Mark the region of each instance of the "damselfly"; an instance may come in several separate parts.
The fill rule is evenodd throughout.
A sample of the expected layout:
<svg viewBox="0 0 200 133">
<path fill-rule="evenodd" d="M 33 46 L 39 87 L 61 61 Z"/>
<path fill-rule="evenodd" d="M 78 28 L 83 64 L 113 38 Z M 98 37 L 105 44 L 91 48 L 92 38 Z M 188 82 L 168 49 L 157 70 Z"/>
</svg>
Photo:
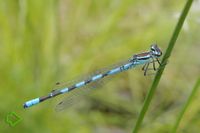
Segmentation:
<svg viewBox="0 0 200 133">
<path fill-rule="evenodd" d="M 153 63 L 153 70 L 156 70 L 155 63 L 156 62 L 158 62 L 159 65 L 161 65 L 159 59 L 159 58 L 162 54 L 162 52 L 156 44 L 151 45 L 151 46 L 149 51 L 138 54 L 133 55 L 127 62 L 121 65 L 117 66 L 110 70 L 96 74 L 95 74 L 84 80 L 78 82 L 70 86 L 66 86 L 58 90 L 53 91 L 47 95 L 46 96 L 33 99 L 24 103 L 23 107 L 26 108 L 30 107 L 34 105 L 42 102 L 46 100 L 62 94 L 67 93 L 69 92 L 85 86 L 94 82 L 96 82 L 104 78 L 105 77 L 119 73 L 135 67 L 139 65 L 144 65 L 142 69 L 144 71 L 144 75 L 147 75 L 148 67 L 149 69 L 149 64 Z M 84 89 L 86 88 L 81 88 Z M 76 90 L 79 91 L 81 90 Z"/>
</svg>

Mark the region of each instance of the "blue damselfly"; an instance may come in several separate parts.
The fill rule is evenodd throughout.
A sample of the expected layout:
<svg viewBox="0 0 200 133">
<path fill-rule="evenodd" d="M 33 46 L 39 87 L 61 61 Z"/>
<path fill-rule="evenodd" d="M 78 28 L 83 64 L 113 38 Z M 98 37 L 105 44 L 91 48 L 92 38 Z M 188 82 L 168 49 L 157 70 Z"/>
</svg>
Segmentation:
<svg viewBox="0 0 200 133">
<path fill-rule="evenodd" d="M 161 65 L 159 59 L 159 58 L 162 54 L 162 52 L 156 44 L 151 45 L 151 46 L 149 51 L 138 54 L 133 55 L 130 59 L 123 64 L 115 67 L 107 71 L 96 74 L 93 75 L 70 86 L 65 86 L 62 88 L 58 90 L 54 90 L 46 96 L 33 99 L 24 103 L 23 107 L 26 108 L 30 107 L 34 105 L 42 102 L 46 100 L 62 94 L 67 93 L 71 91 L 75 90 L 78 88 L 83 87 L 87 85 L 98 81 L 104 78 L 105 77 L 119 73 L 135 67 L 139 65 L 144 65 L 142 69 L 144 71 L 144 75 L 147 75 L 148 68 L 151 63 L 153 64 L 153 70 L 156 70 L 155 63 L 156 62 L 158 62 L 160 66 Z M 85 89 L 87 88 L 83 88 L 81 89 Z M 81 90 L 77 90 L 77 92 L 79 91 Z"/>
</svg>

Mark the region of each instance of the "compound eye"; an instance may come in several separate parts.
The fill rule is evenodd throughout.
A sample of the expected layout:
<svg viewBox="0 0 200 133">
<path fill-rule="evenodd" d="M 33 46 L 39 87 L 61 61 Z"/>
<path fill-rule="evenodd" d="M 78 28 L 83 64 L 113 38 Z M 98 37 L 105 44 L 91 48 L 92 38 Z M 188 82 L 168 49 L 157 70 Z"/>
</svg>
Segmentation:
<svg viewBox="0 0 200 133">
<path fill-rule="evenodd" d="M 151 50 L 152 50 L 156 48 L 156 45 L 151 45 Z"/>
<path fill-rule="evenodd" d="M 155 51 L 154 47 L 151 47 L 151 50 L 154 51 Z"/>
</svg>

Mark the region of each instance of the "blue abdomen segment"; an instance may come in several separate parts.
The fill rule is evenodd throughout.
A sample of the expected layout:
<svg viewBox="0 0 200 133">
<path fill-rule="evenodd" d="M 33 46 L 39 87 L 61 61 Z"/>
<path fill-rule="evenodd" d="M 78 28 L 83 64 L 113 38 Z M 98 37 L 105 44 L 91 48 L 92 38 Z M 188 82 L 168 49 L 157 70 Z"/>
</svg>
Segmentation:
<svg viewBox="0 0 200 133">
<path fill-rule="evenodd" d="M 92 76 L 92 81 L 95 81 L 102 78 L 103 76 L 104 75 L 100 74 L 98 75 L 97 75 L 93 77 Z"/>
<path fill-rule="evenodd" d="M 75 85 L 77 89 L 78 88 L 81 87 L 85 85 L 85 81 L 81 81 L 83 82 L 80 82 Z"/>
<path fill-rule="evenodd" d="M 69 88 L 65 88 L 59 91 L 62 93 L 65 93 L 69 91 Z"/>
<path fill-rule="evenodd" d="M 113 69 L 108 72 L 109 76 L 110 75 L 117 73 L 121 71 L 120 67 Z"/>
<path fill-rule="evenodd" d="M 27 108 L 39 103 L 40 101 L 40 99 L 38 98 L 34 99 L 33 99 L 29 101 L 28 100 L 25 104 L 24 102 L 24 108 Z"/>
</svg>

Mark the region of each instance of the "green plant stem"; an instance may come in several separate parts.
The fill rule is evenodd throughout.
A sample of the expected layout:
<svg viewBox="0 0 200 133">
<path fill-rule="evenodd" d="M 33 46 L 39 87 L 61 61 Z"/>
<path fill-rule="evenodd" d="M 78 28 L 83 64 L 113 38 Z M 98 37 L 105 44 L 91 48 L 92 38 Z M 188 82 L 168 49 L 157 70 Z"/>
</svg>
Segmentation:
<svg viewBox="0 0 200 133">
<path fill-rule="evenodd" d="M 137 133 L 141 125 L 145 115 L 147 111 L 153 97 L 159 82 L 162 74 L 164 70 L 165 66 L 165 65 L 161 67 L 160 67 L 157 72 L 156 74 L 153 82 L 145 99 L 144 104 L 137 120 L 135 127 L 133 131 L 133 133 Z M 176 41 L 180 32 L 185 19 L 187 15 L 192 4 L 193 0 L 188 0 L 182 12 L 177 24 L 173 33 L 170 41 L 169 42 L 167 49 L 162 59 L 161 64 L 166 64 L 168 59 L 169 58 L 174 47 Z"/>
<path fill-rule="evenodd" d="M 173 128 L 172 129 L 172 133 L 176 133 L 178 127 L 182 118 L 183 118 L 183 116 L 191 102 L 192 102 L 192 100 L 198 89 L 200 85 L 200 77 L 199 77 L 194 86 L 190 95 L 182 109 L 179 115 L 178 116 Z"/>
</svg>

